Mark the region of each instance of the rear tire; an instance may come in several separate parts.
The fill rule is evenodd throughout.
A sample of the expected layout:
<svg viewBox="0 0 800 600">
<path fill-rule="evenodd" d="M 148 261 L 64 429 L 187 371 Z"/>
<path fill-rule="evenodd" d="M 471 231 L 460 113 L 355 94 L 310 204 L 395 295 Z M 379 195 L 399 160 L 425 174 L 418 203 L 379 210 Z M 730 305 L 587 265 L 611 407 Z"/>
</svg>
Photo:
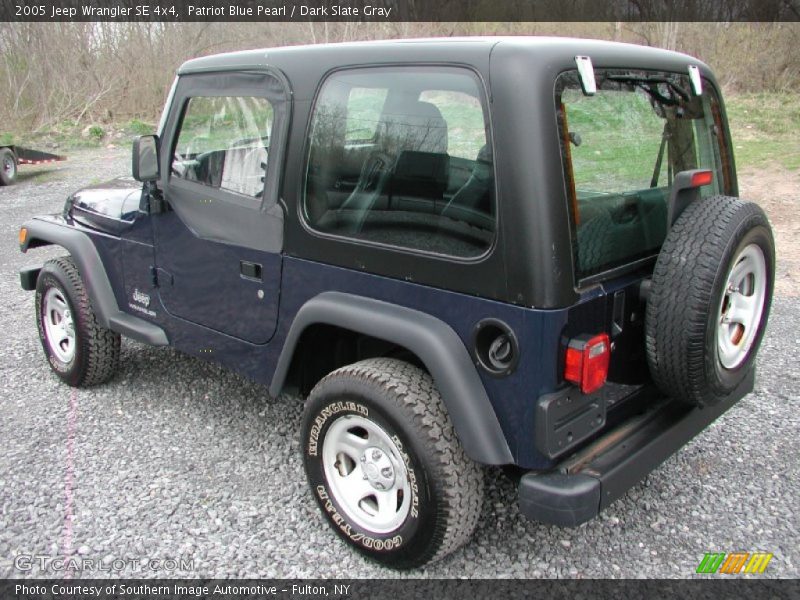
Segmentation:
<svg viewBox="0 0 800 600">
<path fill-rule="evenodd" d="M 755 204 L 731 197 L 717 196 L 696 201 L 686 208 L 668 234 L 656 263 L 646 311 L 646 347 L 651 374 L 661 390 L 668 395 L 694 406 L 714 405 L 724 399 L 740 385 L 752 368 L 767 324 L 774 281 L 775 252 L 772 231 L 763 210 Z"/>
<path fill-rule="evenodd" d="M 0 185 L 12 185 L 16 179 L 18 163 L 15 155 L 10 148 L 0 148 Z"/>
<path fill-rule="evenodd" d="M 303 417 L 302 438 L 305 469 L 311 491 L 329 523 L 339 536 L 363 554 L 385 565 L 396 568 L 412 568 L 442 558 L 468 541 L 479 518 L 483 495 L 482 468 L 467 457 L 459 443 L 432 378 L 424 371 L 400 360 L 380 358 L 362 361 L 334 371 L 317 384 L 310 394 Z"/>
<path fill-rule="evenodd" d="M 51 368 L 60 378 L 73 387 L 85 387 L 100 384 L 109 380 L 118 369 L 120 350 L 120 335 L 103 327 L 98 323 L 78 270 L 70 256 L 47 261 L 38 276 L 36 290 L 36 309 L 38 330 L 41 342 Z"/>
</svg>

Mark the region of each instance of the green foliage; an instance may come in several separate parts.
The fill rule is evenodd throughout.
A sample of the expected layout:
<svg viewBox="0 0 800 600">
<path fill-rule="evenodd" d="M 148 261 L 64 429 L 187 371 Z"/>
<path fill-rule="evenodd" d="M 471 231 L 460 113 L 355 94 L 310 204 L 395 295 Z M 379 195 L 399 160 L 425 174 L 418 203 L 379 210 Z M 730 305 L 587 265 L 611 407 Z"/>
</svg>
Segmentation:
<svg viewBox="0 0 800 600">
<path fill-rule="evenodd" d="M 6 133 L 2 133 L 4 134 L 0 134 L 0 146 L 4 146 L 13 145 L 14 143 L 14 137 L 12 134 Z"/>
<path fill-rule="evenodd" d="M 98 125 L 94 125 L 89 128 L 88 134 L 89 132 L 89 139 L 96 140 L 94 141 L 99 141 L 105 136 L 105 132 L 103 128 Z"/>
<path fill-rule="evenodd" d="M 579 91 L 567 90 L 563 97 L 567 110 L 569 131 L 581 137 L 581 144 L 570 149 L 574 167 L 575 182 L 578 189 L 607 193 L 622 192 L 649 187 L 661 143 L 665 121 L 655 113 L 646 94 L 640 91 L 636 93 L 606 91 L 590 97 L 585 96 Z"/>
<path fill-rule="evenodd" d="M 127 124 L 126 128 L 129 132 L 138 135 L 147 135 L 152 133 L 155 131 L 155 127 L 152 124 L 146 123 L 138 119 L 133 119 Z"/>
<path fill-rule="evenodd" d="M 442 91 L 424 91 L 420 100 L 434 104 L 440 111 L 448 127 L 448 151 L 450 155 L 474 160 L 482 146 L 486 143 L 483 112 L 479 100 L 462 92 Z M 368 141 L 374 137 L 380 119 L 387 93 L 386 89 L 357 88 L 352 91 L 348 101 L 347 109 L 346 142 Z"/>
<path fill-rule="evenodd" d="M 727 98 L 726 106 L 737 165 L 737 169 L 763 167 L 775 163 L 792 170 L 800 170 L 800 139 L 797 134 L 800 123 L 800 93 L 760 93 L 758 94 L 739 94 Z"/>
<path fill-rule="evenodd" d="M 461 92 L 441 91 L 425 91 L 420 99 L 435 105 L 440 111 L 447 124 L 448 130 L 448 151 L 450 155 L 474 160 L 481 148 L 486 142 L 486 134 L 482 107 L 478 99 Z"/>
<path fill-rule="evenodd" d="M 229 148 L 232 144 L 254 139 L 267 140 L 272 126 L 273 112 L 271 104 L 263 98 L 249 97 L 196 97 L 191 100 L 182 123 L 177 146 L 182 154 L 190 151 L 196 153 Z"/>
<path fill-rule="evenodd" d="M 663 120 L 656 117 L 646 102 L 620 104 L 622 98 L 607 97 L 601 102 L 577 94 L 569 106 L 569 130 L 580 134 L 583 142 L 579 148 L 571 147 L 573 161 L 576 166 L 576 182 L 579 188 L 609 190 L 641 187 L 646 187 L 658 152 L 663 124 Z M 776 93 L 736 94 L 726 97 L 727 113 L 737 169 L 760 168 L 774 164 L 793 170 L 800 170 L 800 137 L 796 133 L 800 128 L 800 93 Z"/>
</svg>

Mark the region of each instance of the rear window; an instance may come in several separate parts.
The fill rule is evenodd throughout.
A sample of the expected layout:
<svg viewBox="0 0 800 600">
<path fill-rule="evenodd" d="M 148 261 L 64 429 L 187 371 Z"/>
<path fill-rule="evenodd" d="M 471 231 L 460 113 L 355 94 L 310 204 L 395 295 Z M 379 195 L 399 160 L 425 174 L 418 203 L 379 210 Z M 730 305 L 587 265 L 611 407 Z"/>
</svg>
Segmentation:
<svg viewBox="0 0 800 600">
<path fill-rule="evenodd" d="M 714 113 L 716 102 L 708 82 L 701 97 L 694 96 L 688 77 L 677 74 L 620 70 L 596 70 L 598 90 L 594 96 L 583 95 L 576 71 L 559 76 L 556 91 L 556 102 L 560 124 L 562 152 L 572 215 L 577 277 L 581 279 L 657 254 L 665 238 L 667 223 L 667 203 L 675 175 L 681 171 L 702 168 L 714 171 L 713 184 L 700 189 L 703 196 L 722 193 L 727 189 L 721 155 L 723 132 L 715 124 Z"/>
</svg>

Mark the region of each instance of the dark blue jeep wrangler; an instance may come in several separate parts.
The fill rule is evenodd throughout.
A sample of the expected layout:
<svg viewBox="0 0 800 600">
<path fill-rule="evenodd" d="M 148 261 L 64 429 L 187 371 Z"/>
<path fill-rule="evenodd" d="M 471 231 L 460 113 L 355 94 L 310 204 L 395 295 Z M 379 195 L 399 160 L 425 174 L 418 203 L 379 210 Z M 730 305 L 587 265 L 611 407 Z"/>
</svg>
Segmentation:
<svg viewBox="0 0 800 600">
<path fill-rule="evenodd" d="M 592 518 L 754 388 L 754 361 L 767 321 L 774 279 L 774 245 L 769 223 L 759 206 L 740 200 L 726 116 L 718 84 L 707 66 L 688 56 L 649 48 L 592 41 L 533 38 L 478 38 L 329 45 L 250 51 L 190 60 L 179 69 L 156 136 L 144 136 L 133 144 L 133 177 L 82 190 L 69 197 L 62 215 L 31 218 L 20 231 L 21 250 L 58 244 L 70 255 L 21 272 L 22 288 L 35 291 L 39 334 L 52 370 L 70 386 L 107 382 L 118 364 L 121 335 L 215 361 L 267 385 L 273 397 L 289 386 L 307 396 L 301 439 L 310 490 L 335 532 L 363 553 L 393 567 L 411 567 L 443 557 L 470 539 L 482 504 L 482 465 L 503 465 L 519 475 L 519 509 L 532 519 L 570 527 Z"/>
</svg>

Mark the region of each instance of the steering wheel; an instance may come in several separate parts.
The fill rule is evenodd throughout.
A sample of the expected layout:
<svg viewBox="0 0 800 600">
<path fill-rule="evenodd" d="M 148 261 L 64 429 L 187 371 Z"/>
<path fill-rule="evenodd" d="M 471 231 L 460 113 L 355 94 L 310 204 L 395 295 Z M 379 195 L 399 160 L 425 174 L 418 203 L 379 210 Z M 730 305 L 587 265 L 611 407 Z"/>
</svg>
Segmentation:
<svg viewBox="0 0 800 600">
<path fill-rule="evenodd" d="M 207 148 L 210 142 L 210 137 L 203 135 L 197 135 L 192 138 L 187 145 L 182 156 L 176 150 L 171 165 L 171 173 L 178 176 L 191 181 L 196 181 L 199 179 L 197 171 L 204 153 L 199 151 L 200 148 Z M 193 156 L 193 159 L 187 157 Z"/>
</svg>

